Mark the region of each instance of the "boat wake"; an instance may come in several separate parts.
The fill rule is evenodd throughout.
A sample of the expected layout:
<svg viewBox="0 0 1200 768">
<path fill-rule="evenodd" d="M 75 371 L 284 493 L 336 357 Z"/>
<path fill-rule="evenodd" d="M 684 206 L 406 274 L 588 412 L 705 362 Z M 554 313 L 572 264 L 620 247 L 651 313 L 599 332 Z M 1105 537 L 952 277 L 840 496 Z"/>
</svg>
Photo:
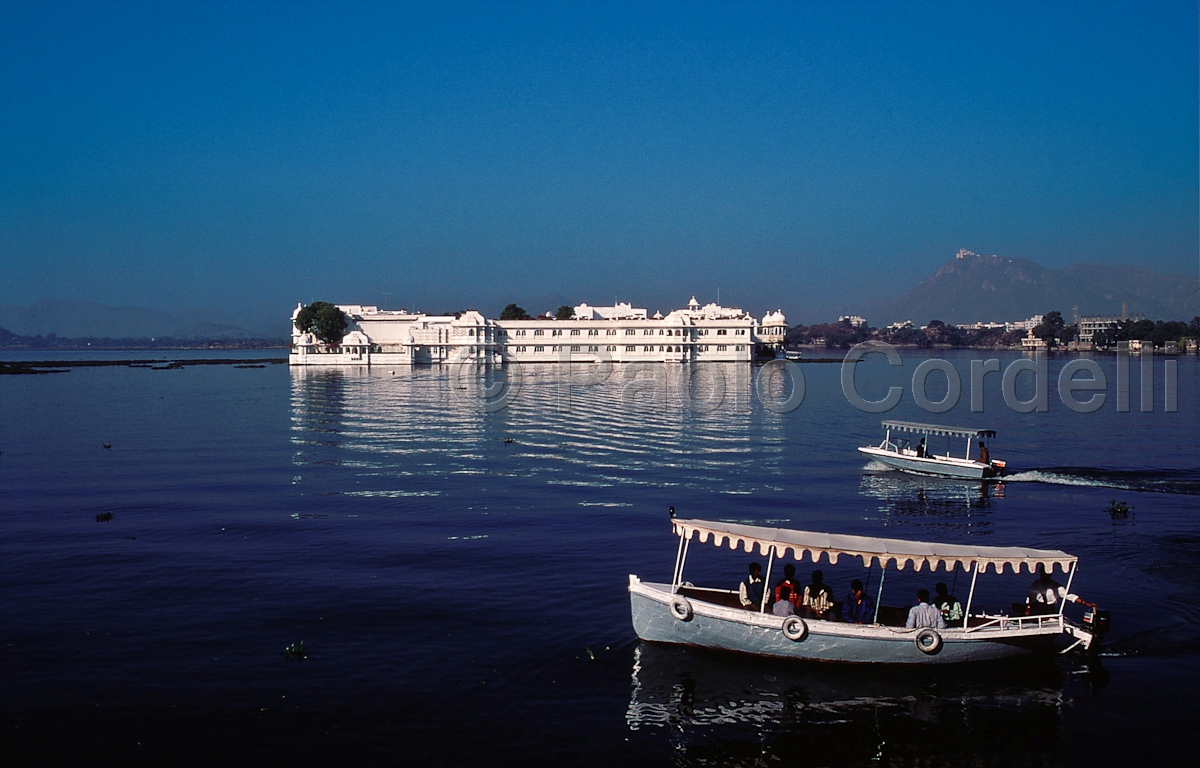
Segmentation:
<svg viewBox="0 0 1200 768">
<path fill-rule="evenodd" d="M 1081 467 L 1050 467 L 1016 472 L 1003 478 L 1003 482 L 1031 482 L 1088 487 L 1105 487 L 1136 492 L 1151 492 L 1190 495 L 1200 495 L 1200 469 L 1178 470 L 1115 470 Z"/>
</svg>

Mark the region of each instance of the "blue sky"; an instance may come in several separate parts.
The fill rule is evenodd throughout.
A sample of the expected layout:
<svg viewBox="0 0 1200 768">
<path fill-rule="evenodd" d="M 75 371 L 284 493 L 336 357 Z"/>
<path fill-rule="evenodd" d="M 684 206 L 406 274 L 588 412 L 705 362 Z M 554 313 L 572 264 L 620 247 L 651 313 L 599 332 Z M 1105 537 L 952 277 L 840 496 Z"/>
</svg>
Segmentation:
<svg viewBox="0 0 1200 768">
<path fill-rule="evenodd" d="M 318 299 L 430 310 L 477 306 L 493 313 L 510 300 L 606 303 L 616 298 L 666 310 L 696 296 L 761 311 L 781 306 L 792 320 L 815 321 L 911 286 L 963 248 L 1063 266 L 1075 262 L 1126 263 L 1194 275 L 1200 272 L 1196 3 L 829 3 L 749 4 L 54 3 L 0 1 L 0 304 L 29 304 L 47 296 L 162 308 L 208 306 L 258 322 L 287 317 L 294 302 Z"/>
</svg>

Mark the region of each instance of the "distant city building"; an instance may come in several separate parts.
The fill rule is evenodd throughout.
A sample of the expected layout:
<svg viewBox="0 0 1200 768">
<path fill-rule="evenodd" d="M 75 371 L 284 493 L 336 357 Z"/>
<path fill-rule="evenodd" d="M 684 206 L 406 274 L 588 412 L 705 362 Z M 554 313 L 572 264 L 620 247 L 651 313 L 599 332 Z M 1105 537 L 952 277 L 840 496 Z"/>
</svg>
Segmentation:
<svg viewBox="0 0 1200 768">
<path fill-rule="evenodd" d="M 1042 323 L 1044 319 L 1044 315 L 1035 315 L 1026 320 L 1014 322 L 1004 324 L 1006 331 L 1031 330 Z"/>
<path fill-rule="evenodd" d="M 781 311 L 766 314 L 761 324 L 747 312 L 710 303 L 701 307 L 694 296 L 686 308 L 648 317 L 646 309 L 619 303 L 610 307 L 575 306 L 573 319 L 491 320 L 472 310 L 457 317 L 381 310 L 374 306 L 338 305 L 350 321 L 350 329 L 340 344 L 331 345 L 293 327 L 300 304 L 293 314 L 292 350 L 288 361 L 293 365 L 403 365 L 465 361 L 496 364 L 509 360 L 532 363 L 607 359 L 616 362 L 750 362 L 759 346 L 778 348 L 785 341 L 787 322 Z"/>
<path fill-rule="evenodd" d="M 1082 342 L 1092 342 L 1096 333 L 1116 330 L 1121 322 L 1121 316 L 1082 316 L 1079 321 L 1078 339 Z"/>
<path fill-rule="evenodd" d="M 867 323 L 866 319 L 860 316 L 840 316 L 838 320 L 839 323 L 847 323 L 856 328 L 861 328 L 866 327 Z"/>
<path fill-rule="evenodd" d="M 974 323 L 956 326 L 965 330 L 972 330 L 977 331 L 984 330 L 1007 329 L 1007 324 L 1000 322 L 978 322 Z"/>
<path fill-rule="evenodd" d="M 906 329 L 910 329 L 914 327 L 913 321 L 909 320 L 891 323 L 886 327 L 885 331 L 896 331 Z"/>
<path fill-rule="evenodd" d="M 1023 351 L 1046 351 L 1048 348 L 1048 342 L 1044 339 L 1034 336 L 1031 327 L 1026 337 L 1022 338 L 1021 343 Z"/>
</svg>

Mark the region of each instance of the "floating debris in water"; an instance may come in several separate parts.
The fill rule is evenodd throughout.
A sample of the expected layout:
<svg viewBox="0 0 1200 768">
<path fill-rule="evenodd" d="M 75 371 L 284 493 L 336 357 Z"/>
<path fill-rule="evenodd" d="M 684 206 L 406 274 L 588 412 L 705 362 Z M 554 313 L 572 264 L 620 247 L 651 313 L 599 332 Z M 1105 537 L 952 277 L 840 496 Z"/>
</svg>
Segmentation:
<svg viewBox="0 0 1200 768">
<path fill-rule="evenodd" d="M 1133 508 L 1123 501 L 1119 502 L 1113 499 L 1107 511 L 1113 521 L 1124 521 L 1133 518 L 1132 511 Z"/>
<path fill-rule="evenodd" d="M 103 443 L 103 448 L 106 450 L 110 450 L 112 445 L 111 441 L 110 441 Z"/>
<path fill-rule="evenodd" d="M 610 650 L 610 646 L 606 646 L 600 651 L 593 651 L 590 647 L 586 646 L 584 648 L 584 655 L 575 657 L 577 660 L 584 659 L 591 661 L 595 661 L 599 660 L 599 657 Z"/>
<path fill-rule="evenodd" d="M 103 512 L 95 515 L 95 522 L 107 522 L 112 520 L 114 516 L 112 512 Z"/>
<path fill-rule="evenodd" d="M 301 639 L 301 641 L 287 645 L 284 650 L 284 656 L 286 660 L 300 662 L 308 659 L 309 649 Z"/>
</svg>

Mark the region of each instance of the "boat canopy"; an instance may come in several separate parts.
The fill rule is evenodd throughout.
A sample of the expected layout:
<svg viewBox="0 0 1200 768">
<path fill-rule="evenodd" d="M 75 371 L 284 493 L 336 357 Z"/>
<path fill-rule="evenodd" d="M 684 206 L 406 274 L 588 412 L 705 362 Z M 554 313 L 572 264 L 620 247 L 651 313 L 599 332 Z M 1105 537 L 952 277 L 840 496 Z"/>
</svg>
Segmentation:
<svg viewBox="0 0 1200 768">
<path fill-rule="evenodd" d="M 891 420 L 886 420 L 881 423 L 887 429 L 919 433 L 938 436 L 967 437 L 982 439 L 990 439 L 995 438 L 996 434 L 995 430 L 954 427 L 919 423 L 915 422 Z"/>
<path fill-rule="evenodd" d="M 720 546 L 727 542 L 730 549 L 740 548 L 753 553 L 755 546 L 764 557 L 773 551 L 776 556 L 784 557 L 789 548 L 795 561 L 801 561 L 805 552 L 815 564 L 824 553 L 830 564 L 836 564 L 840 555 L 860 558 L 864 567 L 869 567 L 876 559 L 884 568 L 893 563 L 901 571 L 910 563 L 917 572 L 927 567 L 936 571 L 939 565 L 948 571 L 959 565 L 967 570 L 977 567 L 986 574 L 989 567 L 1001 574 L 1008 565 L 1018 574 L 1024 566 L 1031 574 L 1041 564 L 1049 574 L 1057 565 L 1066 574 L 1078 558 L 1062 551 L 960 544 L 943 544 L 850 535 L 833 534 L 691 519 L 674 519 L 674 532 L 685 539 L 696 538 L 701 544 L 712 538 L 713 545 Z"/>
</svg>

